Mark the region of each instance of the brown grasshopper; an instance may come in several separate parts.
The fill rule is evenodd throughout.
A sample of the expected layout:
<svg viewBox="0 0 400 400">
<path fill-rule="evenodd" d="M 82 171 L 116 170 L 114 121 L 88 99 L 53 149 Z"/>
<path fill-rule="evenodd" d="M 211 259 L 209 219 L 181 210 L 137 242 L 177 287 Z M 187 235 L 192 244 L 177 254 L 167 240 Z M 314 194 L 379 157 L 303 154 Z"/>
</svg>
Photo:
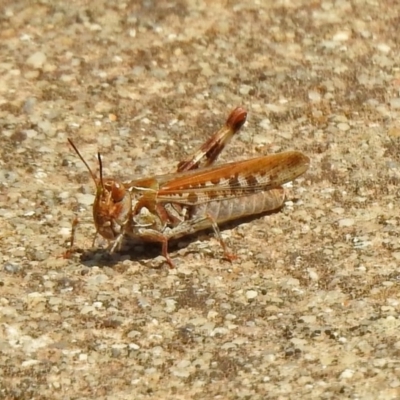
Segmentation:
<svg viewBox="0 0 400 400">
<path fill-rule="evenodd" d="M 219 130 L 192 155 L 179 163 L 175 173 L 148 177 L 127 182 L 103 178 L 101 155 L 98 152 L 99 179 L 92 171 L 72 141 L 67 139 L 89 171 L 96 185 L 96 195 L 93 207 L 93 214 L 96 231 L 110 242 L 110 252 L 114 251 L 120 244 L 125 235 L 151 242 L 158 242 L 162 244 L 162 254 L 172 269 L 174 265 L 168 253 L 168 241 L 212 227 L 223 248 L 225 257 L 231 260 L 235 257 L 229 253 L 221 236 L 218 225 L 233 220 L 278 209 L 283 205 L 285 198 L 283 184 L 293 180 L 305 172 L 309 166 L 309 158 L 300 152 L 292 151 L 254 158 L 249 160 L 218 165 L 212 165 L 231 138 L 237 133 L 246 121 L 247 113 L 243 108 L 238 107 L 232 111 L 223 127 Z"/>
</svg>

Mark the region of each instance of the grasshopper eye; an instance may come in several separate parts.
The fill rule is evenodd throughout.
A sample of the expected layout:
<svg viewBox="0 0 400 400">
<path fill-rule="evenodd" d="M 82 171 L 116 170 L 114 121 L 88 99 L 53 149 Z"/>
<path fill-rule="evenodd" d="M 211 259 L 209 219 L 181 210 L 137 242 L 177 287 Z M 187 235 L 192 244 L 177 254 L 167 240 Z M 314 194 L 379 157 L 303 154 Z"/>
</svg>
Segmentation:
<svg viewBox="0 0 400 400">
<path fill-rule="evenodd" d="M 107 193 L 107 197 L 115 204 L 120 202 L 126 197 L 126 193 L 127 191 L 124 185 L 113 180 L 106 180 L 104 183 L 105 192 Z"/>
<path fill-rule="evenodd" d="M 114 182 L 112 185 L 111 192 L 112 198 L 114 202 L 118 202 L 122 201 L 125 197 L 126 191 L 125 187 L 121 184 Z"/>
</svg>

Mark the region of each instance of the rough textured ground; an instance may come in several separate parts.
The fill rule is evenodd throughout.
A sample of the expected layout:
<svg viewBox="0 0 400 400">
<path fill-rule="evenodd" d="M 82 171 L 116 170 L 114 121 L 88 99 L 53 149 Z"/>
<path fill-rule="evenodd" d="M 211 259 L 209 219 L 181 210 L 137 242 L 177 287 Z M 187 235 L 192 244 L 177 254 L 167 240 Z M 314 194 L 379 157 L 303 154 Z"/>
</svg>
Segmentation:
<svg viewBox="0 0 400 400">
<path fill-rule="evenodd" d="M 400 46 L 399 39 L 400 7 L 397 1 L 271 1 L 256 0 L 85 1 L 4 1 L 0 18 L 0 235 L 0 399 L 313 399 L 400 399 L 399 270 L 400 256 L 398 203 L 400 175 Z M 178 161 L 198 147 L 224 121 L 230 110 L 239 104 L 249 109 L 248 124 L 224 153 L 222 161 L 242 159 L 290 149 L 301 150 L 313 160 L 309 171 L 288 188 L 288 201 L 281 212 L 247 221 L 223 231 L 228 244 L 239 256 L 232 265 L 221 259 L 221 247 L 210 232 L 180 240 L 171 253 L 178 267 L 170 271 L 159 258 L 159 246 L 133 246 L 110 258 L 102 248 L 91 249 L 94 230 L 91 214 L 94 186 L 86 169 L 66 142 L 71 136 L 94 169 L 96 151 L 101 150 L 107 174 L 127 178 L 174 171 Z M 71 221 L 76 214 L 81 221 L 77 236 L 78 251 L 68 260 L 60 257 L 68 246 Z"/>
</svg>

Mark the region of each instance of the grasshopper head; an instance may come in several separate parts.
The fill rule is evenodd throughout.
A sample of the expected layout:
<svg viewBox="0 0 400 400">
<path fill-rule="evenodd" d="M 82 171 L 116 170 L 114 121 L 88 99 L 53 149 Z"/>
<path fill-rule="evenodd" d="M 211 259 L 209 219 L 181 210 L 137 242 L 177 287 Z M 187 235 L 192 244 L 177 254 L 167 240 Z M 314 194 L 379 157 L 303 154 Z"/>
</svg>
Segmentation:
<svg viewBox="0 0 400 400">
<path fill-rule="evenodd" d="M 130 192 L 126 189 L 122 183 L 115 180 L 109 179 L 103 180 L 101 171 L 100 178 L 96 182 L 97 191 L 93 207 L 93 217 L 97 232 L 102 236 L 108 240 L 115 240 L 123 231 L 126 226 L 130 223 L 131 211 L 131 197 Z M 101 166 L 101 160 L 100 155 L 98 155 L 99 161 Z"/>
<path fill-rule="evenodd" d="M 100 171 L 98 179 L 81 155 L 71 139 L 67 139 L 88 170 L 96 186 L 96 196 L 93 205 L 93 215 L 95 227 L 97 232 L 106 239 L 110 241 L 117 239 L 124 231 L 130 223 L 131 217 L 131 197 L 130 193 L 121 182 L 111 179 L 103 179 L 102 162 L 100 153 L 98 153 L 99 167 Z"/>
</svg>

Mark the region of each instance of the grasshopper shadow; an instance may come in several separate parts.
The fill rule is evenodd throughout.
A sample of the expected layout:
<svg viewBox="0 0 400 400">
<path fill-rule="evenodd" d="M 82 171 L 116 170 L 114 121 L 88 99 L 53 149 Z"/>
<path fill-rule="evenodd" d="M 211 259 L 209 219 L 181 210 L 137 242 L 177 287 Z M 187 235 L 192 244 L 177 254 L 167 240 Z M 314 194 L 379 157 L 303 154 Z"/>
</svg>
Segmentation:
<svg viewBox="0 0 400 400">
<path fill-rule="evenodd" d="M 100 267 L 113 267 L 119 263 L 128 260 L 140 263 L 147 267 L 158 269 L 165 263 L 155 266 L 150 265 L 149 260 L 161 256 L 161 244 L 157 243 L 145 242 L 127 237 L 124 242 L 121 249 L 111 254 L 107 249 L 95 248 L 80 251 L 80 262 L 87 267 L 90 268 L 95 266 Z M 192 243 L 198 241 L 208 241 L 213 234 L 212 229 L 208 229 L 177 239 L 173 239 L 169 240 L 168 249 L 172 259 L 180 257 L 173 255 L 176 251 L 189 246 Z M 244 223 L 248 223 L 260 218 L 278 213 L 281 211 L 284 206 L 275 210 L 245 217 L 222 224 L 220 227 L 221 232 L 233 229 Z M 222 254 L 222 249 L 219 257 L 223 258 Z M 188 253 L 193 252 L 188 249 Z"/>
</svg>

